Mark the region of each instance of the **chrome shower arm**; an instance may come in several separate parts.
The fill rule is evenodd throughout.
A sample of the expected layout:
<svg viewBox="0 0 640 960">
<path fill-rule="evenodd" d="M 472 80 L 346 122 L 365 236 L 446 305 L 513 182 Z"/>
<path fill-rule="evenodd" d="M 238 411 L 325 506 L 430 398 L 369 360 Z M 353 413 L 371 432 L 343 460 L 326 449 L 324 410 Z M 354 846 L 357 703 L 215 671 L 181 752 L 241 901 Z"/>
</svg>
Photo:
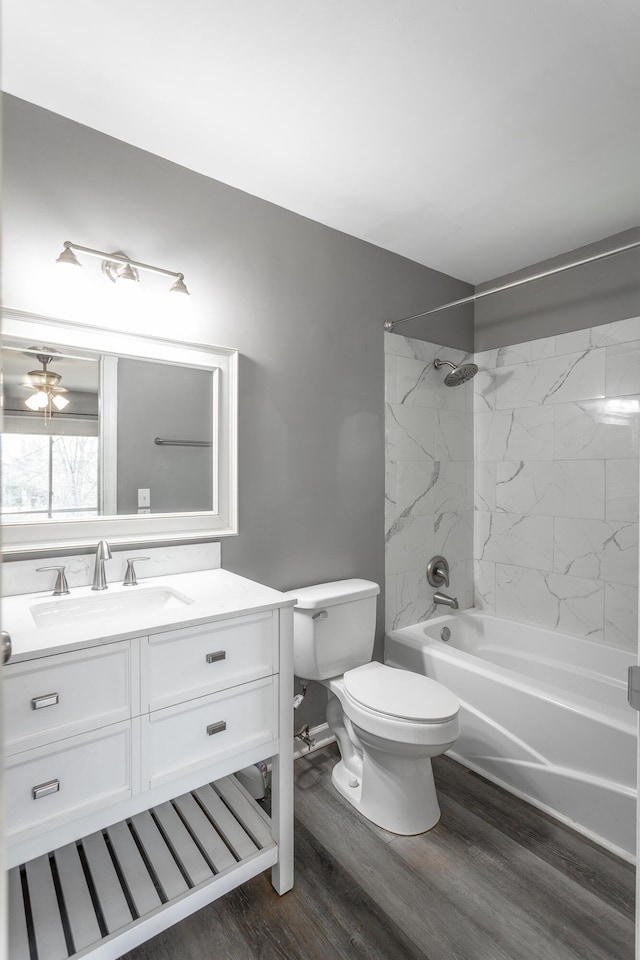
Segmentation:
<svg viewBox="0 0 640 960">
<path fill-rule="evenodd" d="M 457 365 L 450 361 L 445 360 L 441 360 L 436 358 L 434 361 L 434 368 L 439 369 L 443 365 L 449 365 L 453 370 L 457 369 Z"/>
</svg>

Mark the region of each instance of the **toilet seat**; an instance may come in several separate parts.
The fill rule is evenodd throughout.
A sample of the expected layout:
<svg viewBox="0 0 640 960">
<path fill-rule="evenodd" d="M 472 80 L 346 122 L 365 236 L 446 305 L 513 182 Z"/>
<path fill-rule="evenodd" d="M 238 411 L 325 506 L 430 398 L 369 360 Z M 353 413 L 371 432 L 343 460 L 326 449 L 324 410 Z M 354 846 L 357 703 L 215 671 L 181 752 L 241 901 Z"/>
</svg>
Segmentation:
<svg viewBox="0 0 640 960">
<path fill-rule="evenodd" d="M 389 718 L 421 724 L 441 724 L 453 719 L 458 715 L 460 704 L 454 694 L 438 682 L 418 674 L 390 667 L 374 661 L 345 672 L 343 679 L 345 692 L 350 700 L 366 710 Z"/>
</svg>

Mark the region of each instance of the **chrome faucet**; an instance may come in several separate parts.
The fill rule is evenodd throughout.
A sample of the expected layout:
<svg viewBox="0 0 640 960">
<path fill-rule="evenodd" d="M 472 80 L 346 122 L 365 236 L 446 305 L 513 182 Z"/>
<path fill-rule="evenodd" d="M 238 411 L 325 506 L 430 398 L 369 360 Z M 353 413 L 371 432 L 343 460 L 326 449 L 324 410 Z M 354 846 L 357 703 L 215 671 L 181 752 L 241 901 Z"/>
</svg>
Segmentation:
<svg viewBox="0 0 640 960">
<path fill-rule="evenodd" d="M 433 599 L 435 604 L 441 604 L 449 607 L 455 610 L 457 610 L 459 607 L 458 599 L 454 597 L 453 598 L 438 591 L 434 595 Z"/>
<path fill-rule="evenodd" d="M 427 580 L 430 586 L 437 588 L 441 586 L 449 587 L 449 565 L 446 559 L 439 555 L 432 558 L 429 562 L 426 570 Z M 459 608 L 458 600 L 440 592 L 436 589 L 433 600 L 436 605 L 441 604 L 449 607 L 455 610 Z"/>
<path fill-rule="evenodd" d="M 95 556 L 95 566 L 93 582 L 91 589 L 95 591 L 108 589 L 108 585 L 105 574 L 104 565 L 105 561 L 112 558 L 111 550 L 106 540 L 100 540 L 97 545 Z"/>
</svg>

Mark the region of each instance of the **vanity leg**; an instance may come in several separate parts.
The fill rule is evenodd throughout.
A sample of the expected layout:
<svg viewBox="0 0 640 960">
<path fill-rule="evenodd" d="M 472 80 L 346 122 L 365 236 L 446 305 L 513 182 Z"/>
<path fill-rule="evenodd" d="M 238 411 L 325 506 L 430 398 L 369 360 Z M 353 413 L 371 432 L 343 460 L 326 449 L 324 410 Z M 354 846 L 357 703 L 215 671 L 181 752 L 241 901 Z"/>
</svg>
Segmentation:
<svg viewBox="0 0 640 960">
<path fill-rule="evenodd" d="M 294 880 L 293 793 L 293 607 L 280 608 L 280 652 L 279 727 L 279 754 L 272 758 L 272 821 L 273 835 L 278 845 L 278 861 L 271 871 L 272 886 L 281 895 L 292 888 Z"/>
</svg>

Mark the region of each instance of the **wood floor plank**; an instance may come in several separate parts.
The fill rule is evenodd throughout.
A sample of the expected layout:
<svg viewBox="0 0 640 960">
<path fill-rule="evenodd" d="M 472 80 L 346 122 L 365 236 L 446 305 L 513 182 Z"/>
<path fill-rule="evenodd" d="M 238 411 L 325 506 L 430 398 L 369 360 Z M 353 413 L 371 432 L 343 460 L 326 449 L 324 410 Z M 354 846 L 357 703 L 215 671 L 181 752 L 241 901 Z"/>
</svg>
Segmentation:
<svg viewBox="0 0 640 960">
<path fill-rule="evenodd" d="M 633 923 L 628 911 L 633 899 L 634 876 L 624 863 L 509 795 L 444 757 L 436 770 L 443 818 L 429 834 L 401 839 L 366 822 L 332 787 L 329 772 L 336 758 L 334 746 L 301 758 L 296 764 L 296 868 L 294 889 L 281 898 L 275 894 L 265 873 L 127 955 L 123 960 L 192 960 L 215 956 L 229 960 L 633 960 Z M 615 886 L 613 896 L 603 890 L 609 877 Z M 601 865 L 605 879 L 597 874 Z"/>
<path fill-rule="evenodd" d="M 120 960 L 206 960 L 250 960 L 250 954 L 237 917 L 233 912 L 222 914 L 221 909 L 226 902 L 225 897 L 159 934 L 155 937 L 120 958 Z"/>
<path fill-rule="evenodd" d="M 230 913 L 241 919 L 241 929 L 247 945 L 247 957 L 267 957 L 271 960 L 342 960 L 341 956 L 334 948 L 324 933 L 317 925 L 313 917 L 301 906 L 298 898 L 287 894 L 280 898 L 272 888 L 267 876 L 259 877 L 229 894 L 222 907 L 221 918 L 225 923 L 225 917 Z"/>
<path fill-rule="evenodd" d="M 465 887 L 464 868 L 464 845 L 460 846 L 455 857 L 449 861 L 448 854 L 453 847 L 449 836 L 440 852 L 441 856 L 432 863 L 433 872 L 421 878 L 425 902 L 436 909 L 432 920 L 437 926 L 440 917 L 453 932 L 457 925 L 474 932 L 475 940 L 468 956 L 494 958 L 501 948 L 512 960 L 541 957 L 540 946 L 546 941 L 550 956 L 562 960 L 579 956 L 583 960 L 590 957 L 612 960 L 632 960 L 633 927 L 618 912 L 545 862 L 515 844 L 509 851 L 514 863 L 505 867 L 507 879 L 502 889 L 503 901 L 482 903 L 483 892 L 489 884 L 482 884 L 483 869 L 477 872 L 477 894 L 472 888 L 465 897 L 457 898 L 455 878 L 459 871 L 459 886 Z M 322 818 L 324 801 L 330 806 L 324 813 L 329 832 L 322 834 L 322 841 L 345 867 L 350 868 L 351 858 L 366 863 L 366 854 L 354 840 L 343 816 L 344 806 L 327 778 L 321 784 L 304 771 L 297 774 L 297 815 L 320 837 L 320 830 L 313 824 Z M 475 823 L 476 857 L 486 857 L 489 864 L 497 859 L 491 839 L 496 828 L 479 817 Z M 495 939 L 502 929 L 487 923 L 486 918 L 499 917 L 506 913 L 511 923 L 521 922 L 523 939 L 532 941 L 529 947 L 526 942 L 519 946 L 517 936 L 507 938 L 505 944 Z M 532 886 L 538 884 L 549 888 L 546 904 L 550 916 L 529 917 L 526 907 Z M 391 898 L 385 908 L 396 922 L 414 924 L 416 919 L 410 916 L 402 918 Z M 380 898 L 377 879 L 370 880 L 363 877 L 363 885 L 375 900 Z M 460 956 L 466 956 L 467 945 L 452 932 L 452 938 Z M 534 822 L 540 813 L 527 804 L 529 819 Z M 309 818 L 303 813 L 306 797 L 312 798 Z M 445 940 L 447 933 L 446 929 L 437 931 L 436 944 Z M 443 829 L 442 822 L 425 837 L 437 836 Z M 522 887 L 518 886 L 519 874 L 524 871 L 526 879 Z M 418 838 L 408 838 L 406 842 L 412 849 Z M 435 889 L 439 876 L 445 880 L 441 889 Z M 419 940 L 417 928 L 413 940 L 430 944 L 429 939 Z M 463 838 L 470 831 L 463 824 L 460 832 Z M 297 766 L 298 772 L 309 759 L 304 758 Z M 373 844 L 367 855 L 375 856 Z M 417 926 L 425 926 L 425 920 L 419 920 Z M 433 955 L 441 956 L 436 945 Z M 571 833 L 559 825 L 560 832 Z M 325 798 L 319 800 L 319 790 Z M 376 834 L 367 824 L 370 834 Z"/>
<path fill-rule="evenodd" d="M 437 757 L 433 763 L 437 788 L 441 796 L 450 796 L 478 814 L 489 826 L 496 827 L 516 841 L 621 911 L 632 920 L 635 916 L 635 868 L 608 851 L 518 798 L 447 757 Z"/>
<path fill-rule="evenodd" d="M 298 817 L 334 858 L 357 879 L 361 887 L 409 938 L 417 948 L 425 947 L 431 960 L 449 960 L 453 955 L 460 960 L 515 960 L 501 945 L 486 942 L 487 938 L 482 928 L 465 916 L 465 905 L 456 898 L 447 898 L 426 878 L 406 864 L 393 849 L 393 844 L 385 843 L 353 809 L 345 809 L 338 801 L 336 792 L 330 783 L 307 791 L 297 790 L 296 807 Z"/>
<path fill-rule="evenodd" d="M 464 906 L 465 917 L 484 929 L 488 939 L 500 944 L 516 960 L 536 960 L 541 956 L 552 956 L 560 960 L 579 957 L 583 960 L 633 959 L 634 925 L 608 905 L 496 829 L 482 835 L 481 843 L 472 851 L 462 843 L 456 828 L 462 823 L 466 836 L 473 835 L 475 815 L 450 800 L 443 809 L 443 818 L 436 828 L 420 837 L 398 838 L 391 845 L 416 872 L 420 873 L 447 898 L 458 897 Z"/>
<path fill-rule="evenodd" d="M 296 826 L 296 884 L 293 890 L 281 899 L 274 893 L 267 874 L 256 878 L 239 891 L 233 893 L 157 937 L 128 956 L 129 960 L 173 960 L 178 957 L 190 960 L 209 955 L 226 959 L 273 958 L 292 960 L 429 960 L 428 953 L 417 949 L 362 890 L 352 876 L 344 871 L 299 822 Z M 219 944 L 220 930 L 232 936 L 232 943 Z M 239 947 L 233 928 L 238 929 L 242 942 Z M 205 943 L 209 953 L 198 952 Z"/>
<path fill-rule="evenodd" d="M 298 819 L 295 826 L 296 848 L 295 874 L 296 878 L 295 893 L 304 914 L 311 915 L 344 960 L 429 960 L 429 955 L 425 945 L 419 949 L 391 919 L 362 889 L 357 878 L 342 868 L 338 862 L 328 854 L 321 842 L 309 832 Z"/>
</svg>

